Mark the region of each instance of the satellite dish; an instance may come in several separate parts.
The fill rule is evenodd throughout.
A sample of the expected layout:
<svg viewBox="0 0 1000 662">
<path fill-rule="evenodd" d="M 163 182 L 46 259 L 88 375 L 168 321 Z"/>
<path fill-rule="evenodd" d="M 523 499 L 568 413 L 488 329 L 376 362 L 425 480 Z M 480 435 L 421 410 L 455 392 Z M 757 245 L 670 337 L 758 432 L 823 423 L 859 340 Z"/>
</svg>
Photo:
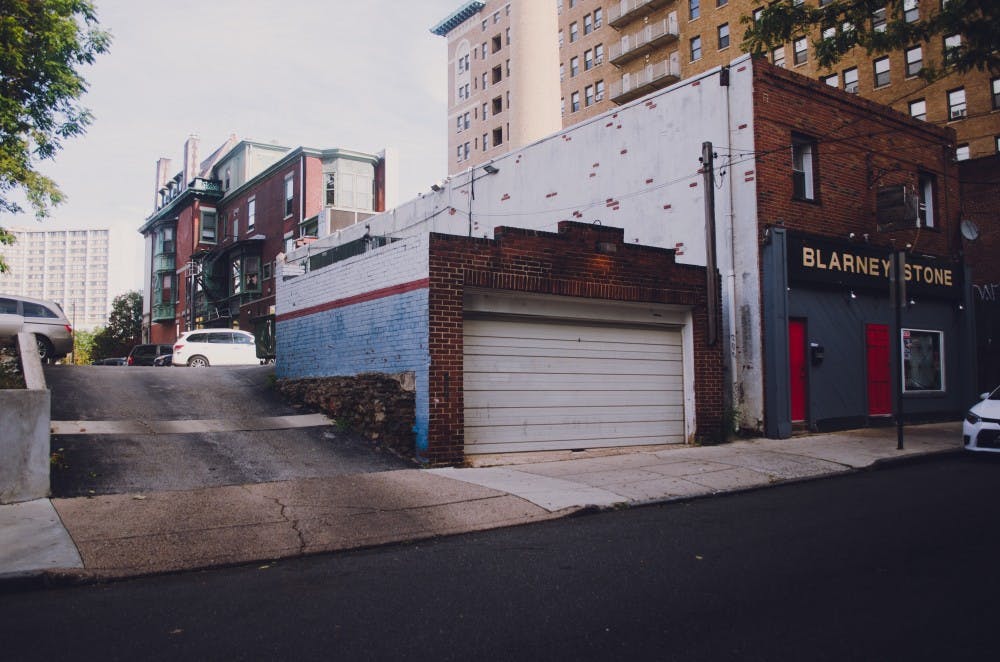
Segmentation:
<svg viewBox="0 0 1000 662">
<path fill-rule="evenodd" d="M 977 239 L 979 235 L 979 229 L 975 223 L 968 219 L 961 220 L 960 227 L 961 233 L 964 238 L 969 241 L 973 241 Z"/>
</svg>

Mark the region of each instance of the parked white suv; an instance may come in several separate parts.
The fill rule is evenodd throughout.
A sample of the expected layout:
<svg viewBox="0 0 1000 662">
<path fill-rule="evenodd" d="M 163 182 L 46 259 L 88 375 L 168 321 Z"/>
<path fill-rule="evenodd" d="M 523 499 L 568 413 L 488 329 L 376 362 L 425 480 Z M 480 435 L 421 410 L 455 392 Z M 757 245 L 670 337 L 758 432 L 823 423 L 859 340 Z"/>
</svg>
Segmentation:
<svg viewBox="0 0 1000 662">
<path fill-rule="evenodd" d="M 0 344 L 13 344 L 19 332 L 29 332 L 35 335 L 39 355 L 43 361 L 60 359 L 73 350 L 73 332 L 69 321 L 57 303 L 50 301 L 8 294 L 0 294 Z"/>
<path fill-rule="evenodd" d="M 201 329 L 183 333 L 173 345 L 172 366 L 205 367 L 215 365 L 259 365 L 260 361 L 257 356 L 254 336 L 246 331 L 227 329 Z"/>
</svg>

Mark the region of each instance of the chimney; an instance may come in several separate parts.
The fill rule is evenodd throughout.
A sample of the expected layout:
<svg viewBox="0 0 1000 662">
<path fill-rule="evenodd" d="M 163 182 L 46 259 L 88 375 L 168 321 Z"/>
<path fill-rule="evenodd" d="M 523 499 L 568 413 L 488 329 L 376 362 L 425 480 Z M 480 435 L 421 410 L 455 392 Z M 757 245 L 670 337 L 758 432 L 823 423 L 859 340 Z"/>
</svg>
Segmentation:
<svg viewBox="0 0 1000 662">
<path fill-rule="evenodd" d="M 166 184 L 169 177 L 168 174 L 171 168 L 171 159 L 160 157 L 156 163 L 156 181 L 154 191 L 154 210 L 160 207 L 160 191 Z"/>
<path fill-rule="evenodd" d="M 191 182 L 198 174 L 198 155 L 199 137 L 195 134 L 191 134 L 184 143 L 184 159 L 183 176 L 181 184 L 182 190 L 186 189 Z"/>
</svg>

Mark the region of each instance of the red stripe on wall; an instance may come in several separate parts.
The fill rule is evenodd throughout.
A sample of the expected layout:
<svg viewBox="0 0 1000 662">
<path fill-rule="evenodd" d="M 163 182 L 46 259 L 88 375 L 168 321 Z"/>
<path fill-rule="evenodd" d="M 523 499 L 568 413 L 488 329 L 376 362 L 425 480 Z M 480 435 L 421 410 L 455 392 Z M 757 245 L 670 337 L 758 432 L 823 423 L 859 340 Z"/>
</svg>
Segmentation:
<svg viewBox="0 0 1000 662">
<path fill-rule="evenodd" d="M 285 321 L 363 302 L 370 301 L 429 287 L 429 278 L 419 280 L 392 286 L 328 302 L 314 306 L 281 314 L 276 317 L 276 321 Z"/>
</svg>

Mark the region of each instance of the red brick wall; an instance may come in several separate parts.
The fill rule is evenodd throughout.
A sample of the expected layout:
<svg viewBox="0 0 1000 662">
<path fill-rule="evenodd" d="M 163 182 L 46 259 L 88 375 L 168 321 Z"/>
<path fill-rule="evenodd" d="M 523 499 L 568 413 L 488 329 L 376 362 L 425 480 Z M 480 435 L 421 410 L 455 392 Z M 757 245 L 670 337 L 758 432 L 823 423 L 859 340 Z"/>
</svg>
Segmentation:
<svg viewBox="0 0 1000 662">
<path fill-rule="evenodd" d="M 987 286 L 1000 284 L 1000 223 L 1000 155 L 972 160 L 964 161 L 959 164 L 963 203 L 962 216 L 974 222 L 979 227 L 979 236 L 975 241 L 962 243 L 967 263 L 971 266 L 973 283 L 979 286 Z"/>
<path fill-rule="evenodd" d="M 952 257 L 957 249 L 956 237 L 959 206 L 958 171 L 950 156 L 955 137 L 952 130 L 910 118 L 887 107 L 850 94 L 760 60 L 754 60 L 755 147 L 758 188 L 758 219 L 761 224 L 782 223 L 786 228 L 844 239 L 853 231 L 859 239 L 867 232 L 872 244 L 889 247 L 891 238 L 901 247 L 909 242 L 917 252 Z M 937 176 L 936 228 L 878 232 L 876 220 L 876 194 L 878 187 L 908 184 L 916 188 L 920 170 Z M 814 202 L 792 200 L 791 136 L 794 131 L 817 140 L 818 201 Z"/>
<path fill-rule="evenodd" d="M 623 243 L 623 229 L 565 221 L 559 223 L 558 233 L 502 227 L 496 229 L 494 240 L 431 233 L 429 298 L 430 342 L 428 460 L 437 463 L 453 463 L 462 461 L 464 444 L 463 353 L 463 298 L 465 286 L 530 293 L 584 297 L 591 299 L 688 305 L 693 307 L 696 417 L 699 439 L 716 438 L 721 430 L 723 381 L 721 345 L 707 346 L 707 317 L 704 267 L 675 264 L 672 250 Z M 611 242 L 618 248 L 616 253 L 597 252 L 597 242 Z"/>
</svg>

